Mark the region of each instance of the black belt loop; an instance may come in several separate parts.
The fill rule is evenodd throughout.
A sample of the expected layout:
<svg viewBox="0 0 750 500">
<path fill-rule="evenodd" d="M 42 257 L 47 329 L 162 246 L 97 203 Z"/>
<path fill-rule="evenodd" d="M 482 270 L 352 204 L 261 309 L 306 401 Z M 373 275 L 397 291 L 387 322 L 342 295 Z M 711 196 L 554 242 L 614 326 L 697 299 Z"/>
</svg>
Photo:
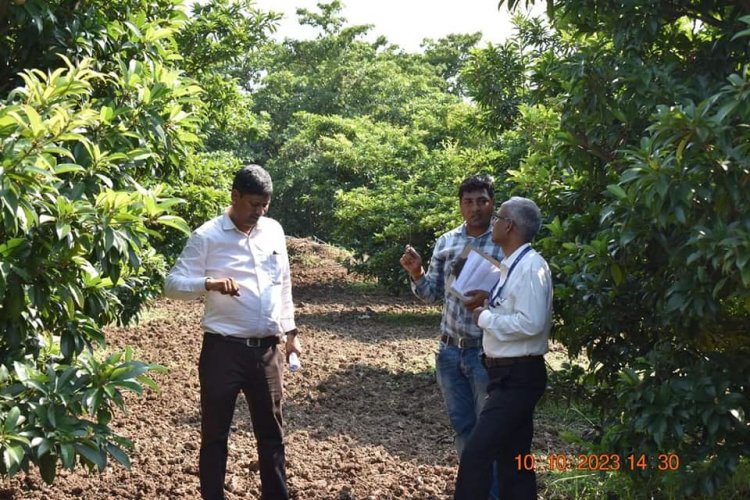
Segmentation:
<svg viewBox="0 0 750 500">
<path fill-rule="evenodd" d="M 467 337 L 457 338 L 449 336 L 444 334 L 440 337 L 440 341 L 447 345 L 456 346 L 462 349 L 471 348 L 482 347 L 482 337 Z"/>
<path fill-rule="evenodd" d="M 280 336 L 253 337 L 247 338 L 228 335 L 224 335 L 205 332 L 205 336 L 208 338 L 234 343 L 239 343 L 251 348 L 260 348 L 271 347 L 280 343 Z"/>
</svg>

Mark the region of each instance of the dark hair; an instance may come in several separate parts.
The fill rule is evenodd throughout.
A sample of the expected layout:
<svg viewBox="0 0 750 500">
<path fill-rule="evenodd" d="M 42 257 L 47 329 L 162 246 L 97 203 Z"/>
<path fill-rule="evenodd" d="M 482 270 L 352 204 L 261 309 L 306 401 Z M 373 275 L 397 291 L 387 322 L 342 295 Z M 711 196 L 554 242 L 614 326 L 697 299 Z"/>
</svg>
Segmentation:
<svg viewBox="0 0 750 500">
<path fill-rule="evenodd" d="M 458 190 L 459 199 L 461 199 L 465 193 L 486 190 L 490 198 L 494 198 L 494 179 L 489 175 L 484 174 L 482 175 L 473 175 L 463 180 Z"/>
<path fill-rule="evenodd" d="M 273 187 L 272 180 L 268 172 L 261 166 L 254 164 L 249 164 L 242 167 L 235 175 L 232 186 L 233 191 L 235 188 L 241 195 L 250 194 L 270 195 L 273 191 Z"/>
</svg>

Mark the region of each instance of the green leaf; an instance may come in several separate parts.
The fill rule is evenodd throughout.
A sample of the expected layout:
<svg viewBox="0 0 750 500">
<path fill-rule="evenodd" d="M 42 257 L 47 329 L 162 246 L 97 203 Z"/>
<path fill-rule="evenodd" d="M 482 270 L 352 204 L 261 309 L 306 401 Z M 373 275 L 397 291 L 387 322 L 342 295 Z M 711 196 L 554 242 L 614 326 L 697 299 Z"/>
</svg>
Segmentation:
<svg viewBox="0 0 750 500">
<path fill-rule="evenodd" d="M 48 146 L 43 148 L 43 153 L 53 155 L 51 154 L 58 155 L 64 157 L 69 158 L 73 161 L 75 159 L 74 155 L 67 149 L 60 147 L 52 146 Z M 55 169 L 56 172 L 56 166 Z"/>
<path fill-rule="evenodd" d="M 114 444 L 108 443 L 107 446 L 107 450 L 112 457 L 118 462 L 124 466 L 129 469 L 131 465 L 129 458 L 125 452 L 120 448 Z"/>
<path fill-rule="evenodd" d="M 625 368 L 620 371 L 619 375 L 621 380 L 628 385 L 632 386 L 636 386 L 640 384 L 640 380 L 636 372 L 631 368 Z"/>
<path fill-rule="evenodd" d="M 36 448 L 35 453 L 36 451 L 37 456 L 41 457 L 47 454 L 51 447 L 49 440 L 43 437 L 36 437 L 32 439 L 30 444 L 31 448 Z"/>
<path fill-rule="evenodd" d="M 82 166 L 77 164 L 71 163 L 64 163 L 62 164 L 58 164 L 54 169 L 54 173 L 57 175 L 73 172 L 80 172 L 86 170 Z"/>
<path fill-rule="evenodd" d="M 156 392 L 160 392 L 160 388 L 159 386 L 154 380 L 144 375 L 140 377 L 139 377 L 138 381 L 144 386 L 145 386 Z"/>
<path fill-rule="evenodd" d="M 746 29 L 736 33 L 733 37 L 732 35 L 731 41 L 734 41 L 735 39 L 747 36 L 750 36 L 750 29 Z"/>
<path fill-rule="evenodd" d="M 120 381 L 113 383 L 118 387 L 124 388 L 129 390 L 138 394 L 142 394 L 143 390 L 142 386 L 138 382 L 127 381 Z"/>
<path fill-rule="evenodd" d="M 87 391 L 84 402 L 88 411 L 89 415 L 96 415 L 102 403 L 102 392 L 103 392 L 101 388 L 93 388 Z"/>
<path fill-rule="evenodd" d="M 191 235 L 191 230 L 185 221 L 180 217 L 172 215 L 162 215 L 156 219 L 156 222 L 163 225 L 174 228 L 180 231 L 186 235 Z"/>
<path fill-rule="evenodd" d="M 141 363 L 127 363 L 120 366 L 113 370 L 109 378 L 111 381 L 121 381 L 135 379 L 139 376 L 147 372 L 149 368 L 148 365 Z"/>
<path fill-rule="evenodd" d="M 106 453 L 101 449 L 90 443 L 75 443 L 75 449 L 77 453 L 96 466 L 99 471 L 103 471 L 106 466 Z"/>
<path fill-rule="evenodd" d="M 44 130 L 42 123 L 41 117 L 33 107 L 24 104 L 23 108 L 29 120 L 29 125 L 32 131 L 33 137 L 39 137 Z"/>
<path fill-rule="evenodd" d="M 65 223 L 61 223 L 61 221 L 57 221 L 56 226 L 56 232 L 58 239 L 62 240 L 68 236 L 71 232 L 71 228 L 70 224 Z"/>
<path fill-rule="evenodd" d="M 6 256 L 10 256 L 13 250 L 25 244 L 27 240 L 24 238 L 13 238 L 6 241 L 0 245 L 0 255 Z"/>
<path fill-rule="evenodd" d="M 3 457 L 6 468 L 10 470 L 16 470 L 23 460 L 24 456 L 24 451 L 22 446 L 6 446 L 3 453 Z"/>
<path fill-rule="evenodd" d="M 104 123 L 109 123 L 113 117 L 114 116 L 114 112 L 112 108 L 107 106 L 103 106 L 100 110 L 100 120 Z"/>
<path fill-rule="evenodd" d="M 56 476 L 57 466 L 57 457 L 49 453 L 43 453 L 39 459 L 38 464 L 41 476 L 45 483 L 50 485 L 53 484 L 54 480 Z"/>
<path fill-rule="evenodd" d="M 615 285 L 620 285 L 624 281 L 625 275 L 621 267 L 616 262 L 612 262 L 610 266 L 611 273 L 614 281 Z"/>
<path fill-rule="evenodd" d="M 681 223 L 684 224 L 688 221 L 687 220 L 683 207 L 678 205 L 674 209 L 676 219 Z"/>
<path fill-rule="evenodd" d="M 627 199 L 627 194 L 625 190 L 620 186 L 615 184 L 611 184 L 607 186 L 607 191 L 614 195 L 617 199 L 622 200 Z"/>
</svg>

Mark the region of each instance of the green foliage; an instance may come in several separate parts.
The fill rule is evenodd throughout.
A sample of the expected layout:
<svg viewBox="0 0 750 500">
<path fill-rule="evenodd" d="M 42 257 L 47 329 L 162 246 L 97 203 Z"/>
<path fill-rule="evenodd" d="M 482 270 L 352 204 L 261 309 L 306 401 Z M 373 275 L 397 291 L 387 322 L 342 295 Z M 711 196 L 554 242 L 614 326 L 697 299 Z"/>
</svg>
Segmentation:
<svg viewBox="0 0 750 500">
<path fill-rule="evenodd" d="M 34 0 L 26 3 L 9 24 L 9 34 L 1 40 L 8 51 L 19 56 L 16 66 L 9 67 L 9 74 L 0 74 L 0 89 L 6 90 L 20 83 L 29 84 L 20 78 L 21 70 L 35 68 L 43 72 L 64 66 L 61 54 L 75 65 L 86 59 L 88 67 L 102 74 L 91 86 L 91 97 L 97 99 L 96 110 L 101 115 L 96 127 L 86 135 L 94 144 L 90 151 L 74 151 L 85 165 L 94 164 L 106 177 L 110 161 L 122 164 L 117 168 L 118 175 L 108 176 L 107 185 L 122 187 L 121 175 L 144 179 L 148 177 L 162 178 L 179 167 L 180 159 L 198 140 L 195 132 L 202 105 L 196 97 L 198 88 L 170 65 L 177 56 L 172 36 L 184 20 L 184 14 L 170 2 L 141 3 L 127 0 L 106 7 L 98 2 L 87 2 L 72 10 L 66 2 Z M 103 155 L 102 151 L 127 152 L 132 156 L 125 162 Z M 38 89 L 31 89 L 43 101 L 48 98 Z"/>
<path fill-rule="evenodd" d="M 442 79 L 449 83 L 449 92 L 461 95 L 466 95 L 466 89 L 460 75 L 462 70 L 469 58 L 469 53 L 481 40 L 482 34 L 478 32 L 471 34 L 451 34 L 439 40 L 425 39 L 422 45 L 425 60 L 435 67 Z"/>
<path fill-rule="evenodd" d="M 151 158 L 142 148 L 112 152 L 103 150 L 81 131 L 102 129 L 107 117 L 98 107 L 102 102 L 92 97 L 94 85 L 106 76 L 89 68 L 85 60 L 79 67 L 71 65 L 47 75 L 35 70 L 22 75 L 26 85 L 0 107 L 0 142 L 4 154 L 0 174 L 2 222 L 0 234 L 0 326 L 4 334 L 0 342 L 0 371 L 4 380 L 0 394 L 0 413 L 5 415 L 4 473 L 13 474 L 33 463 L 40 467 L 46 480 L 53 480 L 56 463 L 72 469 L 78 456 L 84 464 L 102 469 L 108 455 L 124 462 L 120 447 L 128 443 L 108 429 L 112 405 L 122 407 L 121 390 L 140 391 L 141 384 L 151 382 L 144 374 L 155 367 L 129 359 L 119 367 L 120 355 L 114 355 L 102 364 L 95 361 L 90 349 L 104 342 L 101 325 L 132 316 L 117 298 L 118 293 L 149 280 L 144 272 L 143 259 L 158 259 L 147 250 L 158 226 L 184 227 L 184 223 L 166 212 L 175 201 L 161 197 L 161 188 L 147 190 L 130 180 L 130 191 L 115 191 L 109 178 L 120 168 L 125 170 L 140 158 Z M 140 289 L 141 299 L 149 293 Z"/>
<path fill-rule="evenodd" d="M 163 61 L 175 59 L 173 32 L 185 20 L 185 14 L 178 8 L 179 3 L 166 0 L 147 2 L 139 0 L 120 0 L 116 2 L 106 2 L 95 0 L 80 2 L 73 9 L 68 2 L 61 0 L 29 0 L 18 5 L 9 5 L 6 1 L 7 11 L 0 14 L 0 24 L 4 26 L 0 40 L 0 88 L 4 94 L 21 83 L 19 75 L 23 70 L 34 68 L 44 71 L 60 67 L 60 56 L 64 56 L 74 62 L 87 58 L 92 60 L 93 68 L 103 72 L 116 71 L 123 65 L 127 67 L 129 61 Z"/>
<path fill-rule="evenodd" d="M 66 362 L 57 347 L 54 337 L 48 335 L 44 337 L 36 363 L 16 360 L 10 367 L 6 364 L 0 365 L 0 419 L 2 426 L 0 441 L 3 457 L 0 467 L 0 473 L 12 475 L 34 463 L 39 467 L 42 478 L 49 483 L 55 480 L 58 464 L 66 469 L 73 469 L 78 464 L 101 471 L 105 468 L 110 457 L 125 466 L 130 466 L 128 457 L 123 449 L 133 447 L 131 442 L 113 432 L 108 426 L 116 410 L 125 411 L 123 391 L 142 392 L 144 385 L 156 389 L 156 383 L 146 375 L 150 371 L 163 371 L 163 368 L 135 361 L 131 350 L 111 355 L 104 359 L 98 359 L 87 350 L 71 362 Z"/>
<path fill-rule="evenodd" d="M 364 42 L 361 37 L 369 31 L 370 26 L 345 26 L 339 2 L 319 3 L 320 13 L 299 9 L 300 22 L 322 31 L 314 40 L 286 40 L 282 43 L 269 45 L 258 57 L 256 71 L 247 75 L 253 89 L 254 112 L 267 114 L 270 120 L 270 131 L 267 139 L 260 142 L 255 158 L 262 163 L 274 158 L 289 136 L 287 129 L 294 126 L 294 113 L 303 112 L 324 116 L 336 115 L 345 118 L 367 117 L 376 122 L 384 122 L 396 126 L 405 126 L 411 123 L 415 111 L 414 101 L 421 100 L 450 104 L 458 102 L 457 97 L 446 92 L 447 84 L 439 75 L 439 71 L 422 57 L 404 54 L 380 39 L 373 43 Z"/>
<path fill-rule="evenodd" d="M 608 428 L 599 447 L 615 453 L 643 453 L 652 458 L 651 466 L 643 470 L 636 470 L 651 492 L 672 482 L 679 485 L 684 495 L 714 496 L 723 482 L 736 472 L 740 457 L 750 454 L 750 433 L 746 416 L 750 410 L 745 386 L 750 375 L 750 367 L 740 354 L 715 352 L 701 353 L 679 345 L 660 343 L 646 355 L 621 372 L 616 391 L 621 414 Z M 678 472 L 666 474 L 656 468 L 653 458 L 664 453 L 674 453 L 679 456 L 680 468 Z"/>
<path fill-rule="evenodd" d="M 182 176 L 170 191 L 184 202 L 174 206 L 173 213 L 185 221 L 187 229 L 194 230 L 207 221 L 221 214 L 231 203 L 230 193 L 234 175 L 242 167 L 242 162 L 231 153 L 224 151 L 214 151 L 216 152 L 191 154 L 184 159 Z M 154 245 L 159 254 L 169 264 L 157 276 L 165 276 L 167 268 L 173 265 L 183 248 L 189 234 L 177 228 L 164 228 L 163 238 Z"/>
<path fill-rule="evenodd" d="M 463 84 L 459 74 L 469 58 L 469 50 L 480 40 L 478 35 L 454 35 L 442 40 L 425 40 L 425 54 L 406 54 L 382 38 L 371 44 L 359 39 L 369 30 L 369 26 L 347 26 L 340 14 L 340 2 L 320 3 L 317 12 L 300 9 L 300 22 L 321 31 L 314 40 L 289 40 L 267 47 L 257 58 L 264 72 L 254 87 L 255 112 L 268 114 L 271 134 L 259 144 L 257 158 L 266 161 L 276 184 L 270 215 L 279 219 L 289 233 L 302 236 L 312 235 L 353 250 L 352 269 L 378 279 L 385 287 L 404 290 L 406 277 L 397 260 L 405 242 L 417 245 L 427 256 L 438 234 L 461 221 L 455 208 L 457 186 L 465 176 L 477 171 L 502 173 L 507 166 L 516 166 L 525 151 L 521 137 L 511 134 L 493 141 L 503 147 L 492 151 L 490 139 L 479 130 L 480 121 L 475 106 L 461 99 Z"/>
<path fill-rule="evenodd" d="M 573 0 L 555 2 L 556 37 L 540 33 L 528 37 L 536 46 L 528 53 L 530 78 L 534 84 L 527 100 L 535 106 L 522 111 L 520 124 L 533 112 L 547 124 L 559 115 L 559 128 L 545 127 L 529 143 L 529 158 L 510 174 L 515 190 L 538 200 L 549 217 L 546 237 L 537 242 L 555 273 L 556 336 L 574 355 L 584 350 L 592 361 L 585 379 L 601 412 L 598 450 L 605 452 L 677 453 L 682 461 L 680 473 L 635 475 L 634 484 L 643 491 L 688 495 L 711 495 L 734 472 L 738 457 L 748 454 L 747 393 L 750 312 L 748 190 L 750 179 L 748 141 L 748 45 L 742 7 L 716 2 L 595 2 Z"/>
<path fill-rule="evenodd" d="M 204 90 L 204 100 L 207 110 L 206 120 L 202 123 L 202 130 L 205 137 L 205 148 L 210 151 L 221 150 L 232 151 L 240 157 L 252 156 L 252 145 L 267 138 L 269 127 L 266 117 L 253 112 L 254 101 L 245 84 L 257 70 L 254 64 L 255 53 L 267 40 L 268 33 L 274 30 L 279 15 L 262 12 L 254 8 L 251 0 L 213 0 L 209 2 L 193 3 L 191 16 L 181 28 L 175 38 L 183 58 L 181 65 L 187 73 L 196 79 Z"/>
<path fill-rule="evenodd" d="M 510 129 L 513 125 L 526 91 L 525 80 L 525 62 L 517 44 L 513 40 L 499 46 L 491 45 L 483 49 L 474 49 L 468 61 L 462 71 L 461 76 L 467 89 L 467 94 L 478 102 L 482 111 L 481 127 L 484 132 L 494 134 Z"/>
<path fill-rule="evenodd" d="M 405 245 L 410 243 L 424 256 L 430 256 L 434 242 L 439 235 L 461 222 L 457 199 L 458 186 L 464 177 L 477 173 L 486 173 L 497 154 L 491 150 L 475 152 L 448 148 L 436 152 L 422 162 L 409 178 L 400 178 L 392 174 L 383 175 L 372 186 L 353 189 L 347 192 L 341 190 L 336 193 L 336 241 L 346 242 L 354 251 L 353 269 L 362 274 L 378 278 L 380 284 L 397 293 L 408 289 L 407 278 L 398 261 Z"/>
<path fill-rule="evenodd" d="M 222 213 L 231 203 L 230 194 L 235 173 L 241 168 L 242 164 L 239 159 L 230 153 L 218 151 L 216 152 L 196 154 L 185 159 L 185 169 L 183 173 L 183 186 L 178 194 L 187 202 L 176 207 L 176 214 L 180 215 L 187 223 L 188 227 L 195 229 L 208 220 Z"/>
<path fill-rule="evenodd" d="M 151 246 L 165 228 L 188 231 L 184 221 L 168 212 L 177 203 L 161 182 L 177 172 L 183 158 L 197 142 L 197 130 L 202 107 L 197 86 L 171 65 L 178 58 L 173 37 L 184 16 L 172 2 L 83 3 L 73 10 L 61 2 L 30 0 L 8 17 L 0 17 L 6 28 L 0 40 L 0 49 L 15 54 L 4 61 L 0 89 L 23 83 L 0 101 L 0 213 L 0 331 L 0 404 L 2 473 L 11 475 L 36 465 L 46 481 L 53 482 L 58 465 L 70 469 L 82 464 L 101 471 L 110 457 L 127 466 L 129 442 L 108 427 L 118 411 L 125 411 L 123 392 L 157 388 L 147 373 L 161 368 L 134 359 L 129 350 L 104 357 L 94 352 L 105 345 L 103 326 L 114 322 L 125 323 L 137 316 L 141 306 L 160 292 L 158 275 L 164 271 L 165 261 Z M 42 67 L 10 75 L 28 65 Z"/>
<path fill-rule="evenodd" d="M 374 123 L 366 118 L 349 119 L 334 116 L 328 117 L 303 113 L 298 113 L 287 132 L 289 137 L 277 156 L 268 163 L 269 170 L 275 180 L 274 187 L 275 193 L 270 214 L 282 221 L 287 233 L 304 236 L 313 235 L 328 241 L 334 236 L 337 224 L 334 218 L 334 194 L 339 190 L 349 191 L 358 187 L 372 185 L 386 175 L 402 179 L 408 177 L 413 165 L 421 160 L 426 152 L 418 137 L 410 134 L 402 128 L 383 123 Z"/>
</svg>

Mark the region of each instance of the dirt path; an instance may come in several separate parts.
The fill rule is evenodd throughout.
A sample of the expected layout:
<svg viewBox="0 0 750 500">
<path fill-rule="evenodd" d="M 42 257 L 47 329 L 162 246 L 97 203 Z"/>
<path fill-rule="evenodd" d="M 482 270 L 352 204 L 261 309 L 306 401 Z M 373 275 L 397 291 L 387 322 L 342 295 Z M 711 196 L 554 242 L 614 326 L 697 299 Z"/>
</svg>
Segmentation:
<svg viewBox="0 0 750 500">
<path fill-rule="evenodd" d="M 296 373 L 285 372 L 285 416 L 289 485 L 296 499 L 451 498 L 457 463 L 442 400 L 434 380 L 433 361 L 439 322 L 439 308 L 425 306 L 409 296 L 393 298 L 358 283 L 333 261 L 330 250 L 305 240 L 291 244 L 298 324 L 304 344 L 303 369 Z M 200 347 L 201 303 L 161 300 L 138 327 L 108 330 L 108 342 L 115 350 L 131 344 L 136 350 L 138 359 L 165 364 L 170 373 L 156 376 L 162 391 L 129 398 L 128 414 L 116 419 L 116 430 L 135 442 L 131 471 L 114 464 L 100 474 L 61 471 L 54 486 L 45 485 L 36 472 L 1 483 L 0 498 L 61 500 L 66 499 L 200 499 L 197 471 L 199 432 L 197 359 Z M 249 415 L 241 395 L 233 423 L 227 479 L 228 499 L 259 497 L 257 456 Z M 534 447 L 538 450 L 554 448 L 552 433 L 538 431 Z"/>
</svg>

